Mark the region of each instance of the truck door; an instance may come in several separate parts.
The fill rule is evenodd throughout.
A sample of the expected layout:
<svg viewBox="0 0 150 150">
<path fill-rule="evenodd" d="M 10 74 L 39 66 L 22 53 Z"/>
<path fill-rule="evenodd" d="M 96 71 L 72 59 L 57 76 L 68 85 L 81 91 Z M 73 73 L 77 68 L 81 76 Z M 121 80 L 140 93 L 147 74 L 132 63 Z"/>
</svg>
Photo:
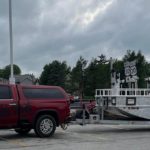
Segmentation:
<svg viewBox="0 0 150 150">
<path fill-rule="evenodd" d="M 7 85 L 0 85 L 0 125 L 1 129 L 3 127 L 11 127 L 16 125 L 18 120 L 18 111 L 17 94 L 15 88 L 15 86 Z"/>
</svg>

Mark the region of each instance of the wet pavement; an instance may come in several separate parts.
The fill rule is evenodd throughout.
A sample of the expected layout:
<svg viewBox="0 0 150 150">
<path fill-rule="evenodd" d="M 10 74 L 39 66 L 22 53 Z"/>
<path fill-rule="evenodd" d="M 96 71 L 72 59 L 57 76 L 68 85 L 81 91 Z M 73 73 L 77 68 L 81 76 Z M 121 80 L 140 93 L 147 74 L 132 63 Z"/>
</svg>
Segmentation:
<svg viewBox="0 0 150 150">
<path fill-rule="evenodd" d="M 43 139 L 38 137 L 34 134 L 33 129 L 28 135 L 24 136 L 21 136 L 17 134 L 12 130 L 0 130 L 0 149 L 5 150 L 9 149 L 14 150 L 31 150 L 29 149 L 36 150 L 110 150 L 149 150 L 150 148 L 150 127 L 146 126 L 134 126 L 110 125 L 88 125 L 84 126 L 74 125 L 70 125 L 66 131 L 62 130 L 61 128 L 57 128 L 57 129 L 53 137 L 49 138 L 45 138 Z"/>
</svg>

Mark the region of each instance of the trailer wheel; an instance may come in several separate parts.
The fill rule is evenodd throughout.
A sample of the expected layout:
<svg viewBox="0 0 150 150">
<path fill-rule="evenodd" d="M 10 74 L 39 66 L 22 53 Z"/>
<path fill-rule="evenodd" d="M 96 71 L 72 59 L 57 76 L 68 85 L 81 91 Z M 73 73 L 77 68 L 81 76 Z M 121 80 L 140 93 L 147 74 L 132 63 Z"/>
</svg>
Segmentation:
<svg viewBox="0 0 150 150">
<path fill-rule="evenodd" d="M 15 131 L 16 132 L 21 135 L 24 135 L 29 133 L 31 129 L 29 128 L 16 128 Z"/>
<path fill-rule="evenodd" d="M 35 124 L 35 126 L 34 130 L 36 134 L 40 137 L 49 137 L 53 135 L 56 129 L 56 122 L 54 118 L 52 116 L 48 115 L 43 115 L 41 116 L 40 116 L 37 120 Z"/>
</svg>

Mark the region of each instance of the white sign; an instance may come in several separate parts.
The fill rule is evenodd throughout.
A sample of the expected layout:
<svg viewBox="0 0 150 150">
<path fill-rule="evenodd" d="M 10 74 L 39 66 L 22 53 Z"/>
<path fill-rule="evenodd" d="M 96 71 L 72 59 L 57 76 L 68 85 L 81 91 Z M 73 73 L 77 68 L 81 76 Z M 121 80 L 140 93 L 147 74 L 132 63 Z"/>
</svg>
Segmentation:
<svg viewBox="0 0 150 150">
<path fill-rule="evenodd" d="M 125 74 L 126 76 L 130 76 L 130 67 L 126 67 L 125 70 Z"/>
<path fill-rule="evenodd" d="M 136 75 L 137 73 L 137 71 L 136 66 L 132 66 L 131 68 L 130 66 L 130 72 L 132 76 Z"/>
<path fill-rule="evenodd" d="M 129 75 L 134 76 L 137 74 L 136 64 L 136 61 L 131 61 L 133 62 L 126 62 L 124 63 L 125 71 L 125 75 L 127 76 L 131 76 Z"/>
</svg>

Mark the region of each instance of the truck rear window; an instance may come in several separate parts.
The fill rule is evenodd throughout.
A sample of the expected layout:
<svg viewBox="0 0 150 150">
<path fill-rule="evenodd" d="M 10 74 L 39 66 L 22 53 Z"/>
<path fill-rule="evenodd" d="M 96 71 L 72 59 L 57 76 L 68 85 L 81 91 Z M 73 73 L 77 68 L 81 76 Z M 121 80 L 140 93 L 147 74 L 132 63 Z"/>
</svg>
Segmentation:
<svg viewBox="0 0 150 150">
<path fill-rule="evenodd" d="M 61 99 L 65 98 L 64 94 L 58 89 L 39 89 L 27 88 L 23 88 L 23 92 L 25 97 L 31 99 L 43 99 L 41 98 L 50 99 Z"/>
<path fill-rule="evenodd" d="M 11 99 L 12 97 L 11 91 L 9 86 L 6 86 L 0 85 L 0 99 Z"/>
</svg>

